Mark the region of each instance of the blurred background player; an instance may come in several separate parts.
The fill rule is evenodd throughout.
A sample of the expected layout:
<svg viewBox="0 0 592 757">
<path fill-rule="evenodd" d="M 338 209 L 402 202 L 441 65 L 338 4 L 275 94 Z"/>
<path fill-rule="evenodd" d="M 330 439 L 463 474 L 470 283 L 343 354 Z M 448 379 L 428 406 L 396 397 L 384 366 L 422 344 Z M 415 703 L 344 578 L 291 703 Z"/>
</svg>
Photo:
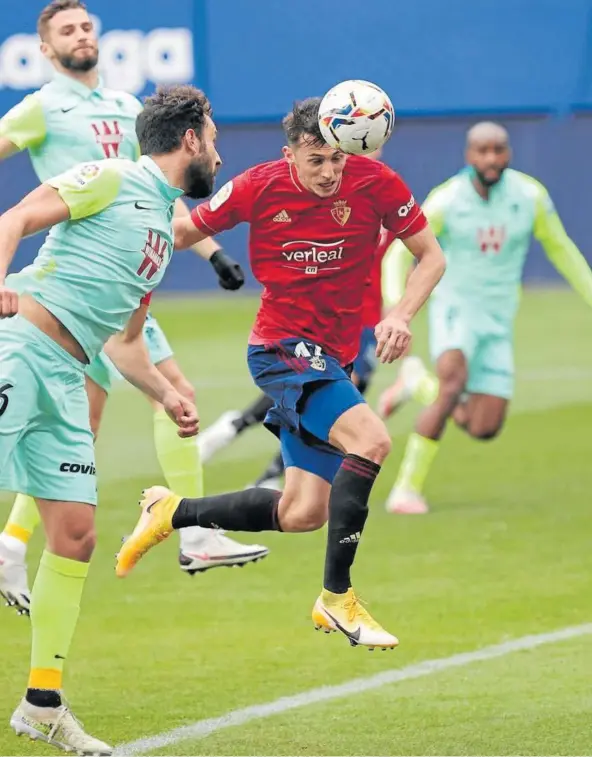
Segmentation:
<svg viewBox="0 0 592 757">
<path fill-rule="evenodd" d="M 374 328 L 381 319 L 382 311 L 381 271 L 383 258 L 394 237 L 393 233 L 383 227 L 377 248 L 371 273 L 367 283 L 363 300 L 363 323 L 358 354 L 353 364 L 352 380 L 363 396 L 368 389 L 377 364 L 375 353 L 376 343 Z M 197 440 L 203 463 L 207 461 L 247 430 L 263 423 L 267 413 L 273 406 L 273 400 L 262 393 L 256 401 L 242 412 L 233 410 L 225 412 L 216 422 L 202 432 Z M 272 489 L 281 489 L 283 484 L 284 465 L 281 453 L 279 452 L 255 481 L 254 486 L 260 486 Z M 380 161 L 382 148 L 363 157 Z M 403 244 L 406 255 L 413 259 L 412 255 Z"/>
<path fill-rule="evenodd" d="M 0 380 L 3 390 L 0 433 L 0 491 L 16 490 L 34 497 L 40 511 L 47 539 L 31 596 L 32 651 L 28 689 L 9 722 L 15 731 L 82 755 L 111 754 L 111 747 L 87 734 L 61 698 L 63 671 L 79 616 L 81 599 L 95 543 L 95 511 L 97 492 L 94 446 L 85 387 L 85 366 L 105 348 L 128 380 L 161 404 L 182 436 L 194 436 L 199 429 L 196 408 L 151 362 L 140 332 L 148 309 L 140 304 L 160 282 L 172 257 L 174 202 L 183 194 L 196 198 L 209 196 L 221 161 L 215 147 L 216 131 L 207 97 L 192 86 L 183 86 L 160 91 L 149 99 L 136 124 L 142 157 L 137 161 L 119 159 L 82 163 L 45 182 L 0 217 Z M 20 274 L 5 277 L 21 238 L 51 227 L 38 256 L 48 275 L 36 278 L 20 298 L 10 285 Z"/>
<path fill-rule="evenodd" d="M 138 159 L 139 150 L 134 121 L 143 107 L 133 95 L 103 87 L 98 74 L 98 47 L 95 29 L 84 5 L 76 0 L 55 0 L 40 12 L 38 27 L 42 52 L 55 71 L 52 81 L 22 101 L 0 120 L 0 160 L 27 148 L 38 179 L 44 181 L 78 162 L 111 158 Z M 30 602 L 25 559 L 27 543 L 39 520 L 39 514 L 32 498 L 19 494 L 0 538 L 0 591 L 10 604 L 26 612 Z M 203 493 L 203 474 L 195 439 L 180 438 L 174 425 L 158 403 L 148 398 L 154 410 L 154 440 L 156 452 L 166 481 L 172 486 L 188 488 L 198 496 Z M 181 534 L 180 568 L 191 571 L 246 562 L 265 556 L 267 549 L 257 545 L 242 545 L 220 533 L 198 528 Z M 144 334 L 153 363 L 184 396 L 194 400 L 194 389 L 179 368 L 167 339 L 155 319 L 148 316 Z M 86 382 L 90 405 L 91 426 L 96 438 L 112 382 L 117 376 L 109 359 L 102 354 L 88 367 Z M 212 239 L 194 246 L 198 254 L 212 263 L 224 288 L 237 289 L 245 279 L 240 269 Z M 190 212 L 179 199 L 175 210 L 177 214 Z M 41 276 L 48 272 L 31 270 L 30 276 Z"/>
<path fill-rule="evenodd" d="M 387 510 L 394 513 L 424 514 L 429 510 L 422 490 L 449 418 L 475 439 L 490 440 L 499 434 L 503 426 L 514 385 L 513 330 L 520 297 L 520 284 L 531 235 L 539 241 L 551 262 L 586 303 L 592 306 L 592 273 L 585 259 L 566 233 L 545 187 L 532 177 L 509 168 L 511 153 L 508 134 L 504 126 L 483 121 L 471 128 L 467 133 L 466 158 L 469 167 L 433 190 L 426 199 L 423 210 L 444 251 L 447 261 L 447 271 L 429 301 L 430 351 L 436 367 L 437 381 L 420 365 L 402 373 L 402 389 L 406 397 L 413 395 L 428 405 L 418 418 L 415 432 L 410 436 L 397 479 L 388 499 Z M 395 408 L 401 403 L 400 393 L 391 391 L 381 404 Z M 401 246 L 395 242 L 393 266 L 400 265 Z M 387 281 L 391 261 L 386 257 Z M 393 271 L 393 279 L 401 276 Z"/>
<path fill-rule="evenodd" d="M 444 256 L 421 211 L 403 180 L 386 165 L 341 152 L 325 143 L 318 124 L 320 97 L 298 102 L 282 122 L 287 142 L 282 159 L 255 166 L 224 185 L 210 202 L 198 206 L 188 219 L 177 220 L 174 235 L 180 247 L 248 220 L 250 224 L 250 257 L 253 273 L 264 288 L 248 348 L 248 367 L 257 386 L 275 400 L 265 424 L 279 437 L 286 468 L 285 492 L 258 488 L 198 499 L 184 498 L 160 486 L 146 491 L 140 521 L 118 555 L 117 574 L 123 578 L 148 550 L 169 535 L 173 529 L 191 525 L 226 528 L 230 530 L 306 532 L 328 525 L 326 557 L 322 592 L 315 603 L 312 616 L 315 627 L 343 633 L 353 646 L 394 648 L 399 642 L 373 619 L 354 594 L 350 573 L 368 514 L 368 502 L 375 479 L 391 448 L 387 430 L 350 380 L 351 364 L 356 356 L 361 333 L 364 290 L 372 270 L 377 242 L 383 226 L 401 238 L 420 262 L 409 279 L 403 299 L 376 325 L 376 354 L 384 364 L 398 358 L 410 342 L 409 324 L 444 272 Z M 303 239 L 312 246 L 302 253 Z M 275 220 L 280 214 L 287 220 L 281 224 Z"/>
</svg>

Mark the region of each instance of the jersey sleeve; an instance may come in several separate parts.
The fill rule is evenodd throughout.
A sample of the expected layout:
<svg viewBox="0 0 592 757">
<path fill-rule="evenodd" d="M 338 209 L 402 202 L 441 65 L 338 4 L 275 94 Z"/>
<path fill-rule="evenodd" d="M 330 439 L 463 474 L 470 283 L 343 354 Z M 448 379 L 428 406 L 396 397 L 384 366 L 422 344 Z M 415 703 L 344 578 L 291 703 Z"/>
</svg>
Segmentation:
<svg viewBox="0 0 592 757">
<path fill-rule="evenodd" d="M 27 96 L 0 119 L 0 136 L 4 137 L 14 144 L 20 151 L 41 143 L 46 137 L 46 125 L 43 107 L 39 94 L 35 93 Z"/>
<path fill-rule="evenodd" d="M 119 165 L 124 162 L 113 159 L 92 163 L 78 164 L 71 169 L 44 182 L 56 189 L 69 209 L 71 219 L 75 220 L 93 215 L 105 209 L 118 196 L 122 180 L 122 175 Z"/>
<path fill-rule="evenodd" d="M 152 292 L 150 292 L 145 295 L 141 298 L 140 305 L 150 306 L 152 297 Z"/>
<path fill-rule="evenodd" d="M 223 185 L 210 200 L 197 206 L 191 213 L 191 217 L 194 224 L 201 232 L 210 236 L 232 228 L 242 222 L 250 221 L 253 199 L 252 183 L 250 172 L 248 171 Z"/>
<path fill-rule="evenodd" d="M 543 185 L 532 180 L 536 190 L 535 203 L 535 217 L 533 231 L 535 237 L 541 244 L 548 258 L 558 271 L 587 304 L 592 306 L 592 272 L 588 263 L 578 248 L 568 235 L 557 213 L 547 190 Z"/>
<path fill-rule="evenodd" d="M 404 239 L 417 233 L 426 227 L 427 221 L 420 207 L 402 178 L 387 166 L 383 166 L 382 177 L 382 183 L 379 200 L 383 226 L 394 232 L 399 239 Z"/>
</svg>

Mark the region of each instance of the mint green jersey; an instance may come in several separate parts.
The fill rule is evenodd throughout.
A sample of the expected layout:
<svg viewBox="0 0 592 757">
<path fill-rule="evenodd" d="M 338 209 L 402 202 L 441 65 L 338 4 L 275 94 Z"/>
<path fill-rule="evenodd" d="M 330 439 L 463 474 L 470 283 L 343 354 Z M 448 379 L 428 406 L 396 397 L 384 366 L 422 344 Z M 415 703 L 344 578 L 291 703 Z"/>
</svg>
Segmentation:
<svg viewBox="0 0 592 757">
<path fill-rule="evenodd" d="M 472 171 L 466 169 L 430 192 L 423 208 L 446 256 L 447 270 L 433 297 L 473 302 L 481 309 L 509 319 L 514 318 L 519 302 L 522 275 L 532 235 L 539 240 L 552 262 L 582 296 L 592 305 L 592 277 L 586 261 L 566 233 L 545 187 L 532 177 L 512 169 L 507 169 L 498 183 L 490 188 L 488 200 L 484 200 L 477 192 L 472 181 Z"/>
<path fill-rule="evenodd" d="M 172 187 L 154 161 L 143 155 L 137 162 L 115 159 L 81 164 L 46 182 L 57 189 L 70 211 L 70 220 L 52 227 L 32 266 L 6 279 L 9 286 L 18 285 L 20 278 L 26 277 L 26 291 L 55 316 L 72 333 L 90 360 L 99 354 L 108 338 L 124 328 L 143 298 L 158 285 L 170 260 L 173 249 L 172 221 L 175 201 L 183 191 Z"/>
<path fill-rule="evenodd" d="M 51 81 L 36 92 L 26 97 L 9 111 L 0 121 L 0 135 L 8 139 L 20 150 L 28 150 L 35 172 L 41 182 L 59 174 L 78 163 L 109 158 L 121 158 L 136 160 L 140 154 L 135 129 L 136 118 L 142 107 L 138 100 L 130 94 L 105 88 L 101 85 L 92 90 L 68 76 L 56 73 Z"/>
</svg>

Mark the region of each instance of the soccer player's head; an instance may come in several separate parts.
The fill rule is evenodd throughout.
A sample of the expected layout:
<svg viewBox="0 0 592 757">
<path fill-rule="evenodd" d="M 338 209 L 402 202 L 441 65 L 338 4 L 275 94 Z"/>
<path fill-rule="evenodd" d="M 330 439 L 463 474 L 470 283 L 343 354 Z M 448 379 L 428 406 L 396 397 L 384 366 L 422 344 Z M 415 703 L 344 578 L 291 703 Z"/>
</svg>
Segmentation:
<svg viewBox="0 0 592 757">
<path fill-rule="evenodd" d="M 466 161 L 474 170 L 478 179 L 484 187 L 492 186 L 500 180 L 511 159 L 511 151 L 508 132 L 503 126 L 493 122 L 480 122 L 472 127 L 467 133 L 466 148 Z"/>
<path fill-rule="evenodd" d="M 95 29 L 84 4 L 76 0 L 53 0 L 40 13 L 37 24 L 38 33 L 41 40 L 41 50 L 44 56 L 59 70 L 75 72 L 86 72 L 96 67 L 98 60 L 98 43 Z"/>
<path fill-rule="evenodd" d="M 293 110 L 285 116 L 282 123 L 287 142 L 283 150 L 285 158 L 294 165 L 300 181 L 305 188 L 321 197 L 328 197 L 335 193 L 339 188 L 347 156 L 341 151 L 329 146 L 323 139 L 318 122 L 318 115 L 321 98 L 309 98 L 294 104 Z"/>
<path fill-rule="evenodd" d="M 207 197 L 213 191 L 215 176 L 222 162 L 215 146 L 217 133 L 209 100 L 203 92 L 190 85 L 159 87 L 155 94 L 145 99 L 144 108 L 136 119 L 136 132 L 142 154 L 155 157 L 167 155 L 174 161 L 173 171 L 181 176 L 180 186 L 187 196 L 196 199 Z"/>
</svg>

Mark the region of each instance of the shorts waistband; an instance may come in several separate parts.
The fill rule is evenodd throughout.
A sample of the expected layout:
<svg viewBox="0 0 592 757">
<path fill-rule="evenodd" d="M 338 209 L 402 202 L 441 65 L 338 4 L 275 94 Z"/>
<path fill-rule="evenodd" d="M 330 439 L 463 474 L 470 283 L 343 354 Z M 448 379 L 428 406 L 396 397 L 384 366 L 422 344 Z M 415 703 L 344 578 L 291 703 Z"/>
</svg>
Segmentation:
<svg viewBox="0 0 592 757">
<path fill-rule="evenodd" d="M 28 334 L 35 342 L 43 344 L 50 351 L 55 354 L 56 358 L 63 362 L 65 362 L 73 368 L 83 374 L 86 366 L 82 363 L 36 326 L 22 316 L 17 315 L 8 322 L 16 327 L 20 333 Z"/>
</svg>

